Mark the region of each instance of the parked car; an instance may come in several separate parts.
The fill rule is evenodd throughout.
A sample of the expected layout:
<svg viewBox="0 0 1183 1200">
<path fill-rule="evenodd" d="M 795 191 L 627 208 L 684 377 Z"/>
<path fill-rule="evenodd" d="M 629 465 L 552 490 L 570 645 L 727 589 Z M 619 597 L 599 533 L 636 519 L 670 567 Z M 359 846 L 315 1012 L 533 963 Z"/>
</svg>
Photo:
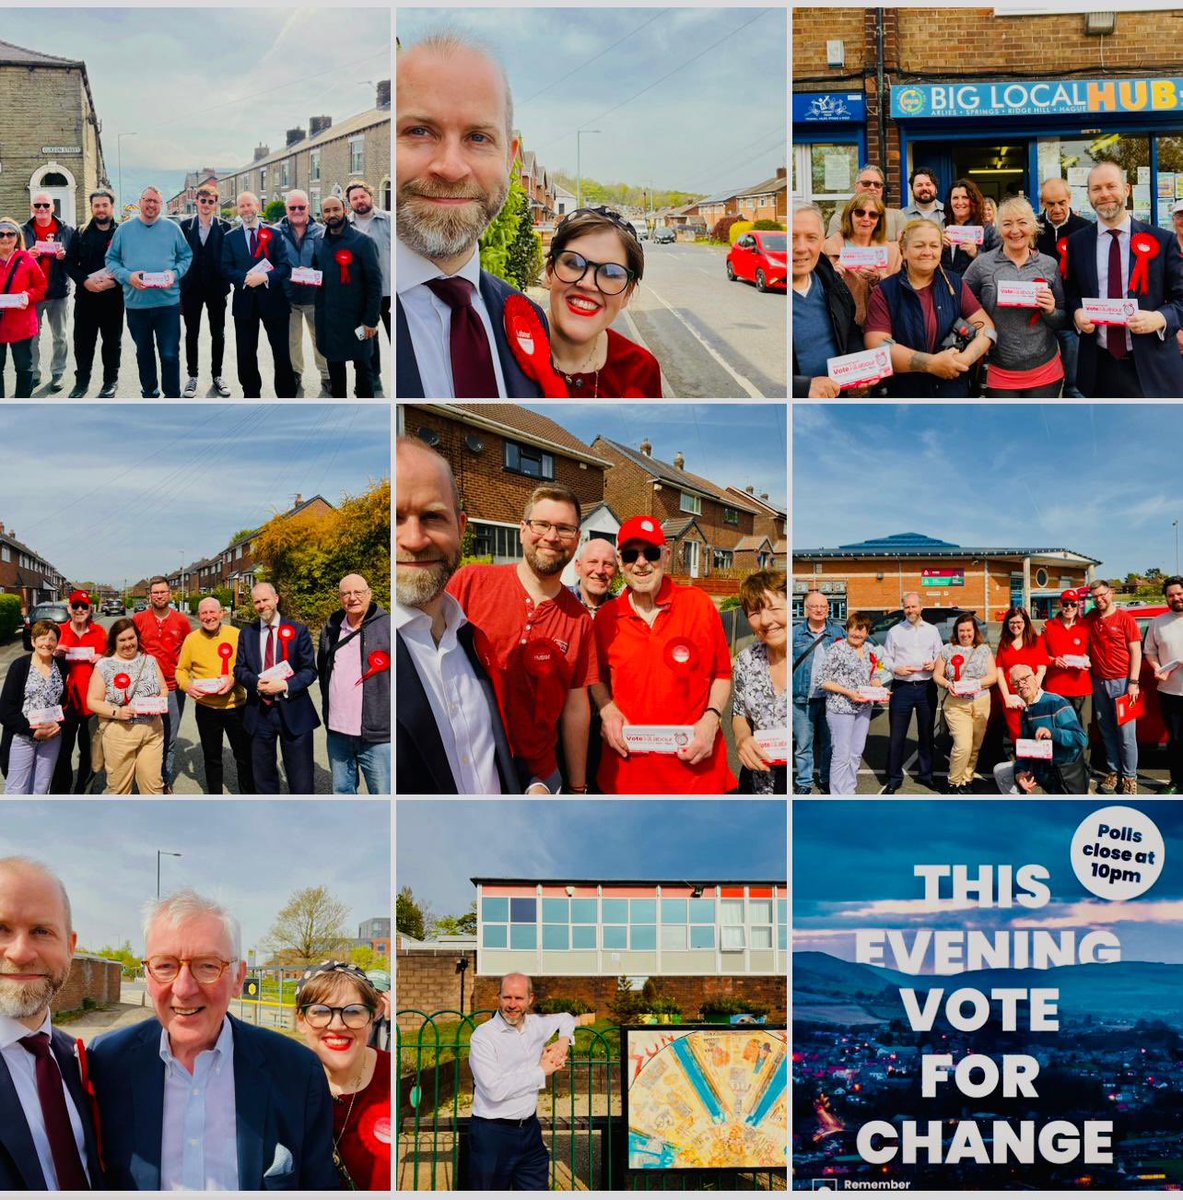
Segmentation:
<svg viewBox="0 0 1183 1200">
<path fill-rule="evenodd" d="M 134 613 L 138 613 L 146 611 L 148 606 L 146 600 L 140 600 L 135 602 L 133 610 Z"/>
<path fill-rule="evenodd" d="M 122 600 L 118 598 L 108 598 L 103 602 L 101 610 L 101 615 L 124 615 L 126 611 L 125 606 Z"/>
<path fill-rule="evenodd" d="M 924 608 L 922 615 L 924 621 L 935 626 L 943 643 L 947 643 L 951 640 L 953 623 L 956 618 L 966 612 L 972 613 L 981 625 L 975 610 L 966 608 L 934 606 Z M 906 618 L 902 608 L 888 612 L 874 622 L 868 639 L 879 646 L 885 644 L 889 630 Z"/>
<path fill-rule="evenodd" d="M 754 282 L 759 291 L 786 290 L 787 282 L 787 236 L 784 231 L 750 230 L 739 237 L 728 253 L 726 259 L 727 278 L 732 281 L 740 280 Z"/>
<path fill-rule="evenodd" d="M 39 621 L 51 621 L 58 625 L 68 622 L 70 618 L 70 612 L 65 602 L 59 601 L 37 603 L 25 617 L 22 632 L 22 642 L 25 650 L 31 652 L 33 648 L 31 637 L 32 626 Z"/>
<path fill-rule="evenodd" d="M 674 228 L 670 226 L 660 226 L 654 232 L 652 240 L 656 244 L 664 244 L 675 243 L 677 239 L 676 232 Z"/>
</svg>

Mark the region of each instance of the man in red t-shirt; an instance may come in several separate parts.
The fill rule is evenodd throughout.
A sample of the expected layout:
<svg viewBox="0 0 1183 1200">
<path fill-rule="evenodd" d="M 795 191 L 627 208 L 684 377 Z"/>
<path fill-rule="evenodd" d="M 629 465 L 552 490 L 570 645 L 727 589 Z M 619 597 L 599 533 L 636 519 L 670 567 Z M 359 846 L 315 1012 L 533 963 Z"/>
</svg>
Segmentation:
<svg viewBox="0 0 1183 1200">
<path fill-rule="evenodd" d="M 735 790 L 738 783 L 728 764 L 726 741 L 718 735 L 731 690 L 731 657 L 721 618 L 710 596 L 694 587 L 680 586 L 664 576 L 670 555 L 663 530 L 655 517 L 633 517 L 620 528 L 617 542 L 627 589 L 601 609 L 594 626 L 604 682 L 594 685 L 591 692 L 601 717 L 606 747 L 598 776 L 600 790 L 607 794 L 664 794 L 723 793 Z M 690 726 L 687 741 L 671 753 L 632 753 L 624 735 L 625 726 Z"/>
<path fill-rule="evenodd" d="M 133 619 L 139 633 L 142 651 L 153 656 L 159 664 L 167 685 L 169 711 L 164 720 L 165 741 L 162 768 L 165 794 L 173 794 L 175 746 L 187 694 L 177 688 L 175 673 L 182 645 L 193 628 L 190 619 L 171 607 L 171 590 L 166 577 L 156 576 L 149 583 L 149 609 L 135 615 Z"/>
<path fill-rule="evenodd" d="M 61 746 L 50 789 L 56 794 L 85 794 L 93 776 L 91 761 L 90 711 L 86 699 L 94 663 L 107 652 L 107 633 L 93 618 L 93 607 L 90 595 L 85 590 L 74 590 L 68 599 L 72 620 L 59 625 L 60 635 L 55 654 L 59 667 L 65 675 L 66 695 L 63 704 L 65 716 L 61 730 Z M 71 762 L 75 739 L 79 749 L 79 764 L 76 779 L 72 773 Z"/>
<path fill-rule="evenodd" d="M 579 600 L 562 584 L 561 575 L 578 545 L 582 506 L 573 492 L 559 484 L 536 487 L 527 503 L 520 531 L 524 557 L 514 565 L 467 565 L 453 575 L 446 588 L 460 604 L 467 619 L 481 629 L 491 645 L 503 682 L 506 732 L 528 794 L 587 791 L 586 764 L 590 714 L 588 686 L 600 679 L 592 622 Z M 561 735 L 566 771 L 565 785 L 559 769 L 557 751 Z"/>
<path fill-rule="evenodd" d="M 1136 720 L 1118 724 L 1117 700 L 1124 695 L 1134 704 L 1140 696 L 1139 680 L 1142 656 L 1141 639 L 1136 620 L 1126 611 L 1114 606 L 1112 590 L 1106 581 L 1098 580 L 1090 586 L 1095 607 L 1086 618 L 1090 631 L 1090 653 L 1094 708 L 1108 758 L 1108 773 L 1097 789 L 1102 794 L 1120 793 L 1137 795 L 1137 757 Z"/>
<path fill-rule="evenodd" d="M 1091 639 L 1091 627 L 1081 614 L 1082 604 L 1076 590 L 1068 589 L 1060 596 L 1060 613 L 1046 622 L 1043 634 L 1047 655 L 1051 660 L 1042 684 L 1043 690 L 1068 699 L 1074 708 L 1083 728 L 1088 730 L 1091 720 L 1093 682 L 1089 663 L 1081 664 L 1072 660 L 1088 659 Z"/>
</svg>

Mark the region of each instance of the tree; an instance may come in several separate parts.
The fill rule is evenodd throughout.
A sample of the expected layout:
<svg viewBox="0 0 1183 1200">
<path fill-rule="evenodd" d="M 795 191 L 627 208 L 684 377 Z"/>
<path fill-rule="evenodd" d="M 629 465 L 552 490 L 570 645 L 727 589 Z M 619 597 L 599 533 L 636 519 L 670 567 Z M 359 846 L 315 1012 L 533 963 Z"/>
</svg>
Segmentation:
<svg viewBox="0 0 1183 1200">
<path fill-rule="evenodd" d="M 294 892 L 279 913 L 267 937 L 267 943 L 272 950 L 292 962 L 307 965 L 318 963 L 340 951 L 349 938 L 345 923 L 349 910 L 323 886 L 303 888 Z"/>
<path fill-rule="evenodd" d="M 247 537 L 256 531 L 251 528 L 245 528 L 234 533 L 230 538 L 227 544 L 232 545 L 242 539 Z"/>
<path fill-rule="evenodd" d="M 526 286 L 511 274 L 511 254 L 513 245 L 518 235 L 523 206 L 528 216 L 528 200 L 520 180 L 520 164 L 515 161 L 511 176 L 511 184 L 505 205 L 487 228 L 479 243 L 480 260 L 482 268 L 519 288 Z"/>
<path fill-rule="evenodd" d="M 375 970 L 390 971 L 389 955 L 383 955 L 369 946 L 356 946 L 350 950 L 348 958 L 349 962 L 367 972 Z"/>
<path fill-rule="evenodd" d="M 475 899 L 470 905 L 468 910 L 460 916 L 442 916 L 436 919 L 432 932 L 434 936 L 446 935 L 451 936 L 458 936 L 463 935 L 476 936 L 478 925 L 476 904 Z"/>
<path fill-rule="evenodd" d="M 130 940 L 126 940 L 124 944 L 118 948 L 104 946 L 94 952 L 97 956 L 117 961 L 122 964 L 122 976 L 129 978 L 134 977 L 141 968 L 141 958 L 132 951 Z"/>
<path fill-rule="evenodd" d="M 427 920 L 424 908 L 415 900 L 412 890 L 409 886 L 404 886 L 399 892 L 396 899 L 396 930 L 418 940 L 424 940 L 426 936 Z"/>
<path fill-rule="evenodd" d="M 279 221 L 285 216 L 286 210 L 286 205 L 283 198 L 278 198 L 268 204 L 263 211 L 263 219 L 269 223 L 274 223 Z"/>
<path fill-rule="evenodd" d="M 543 260 L 540 235 L 535 230 L 529 204 L 524 194 L 519 209 L 517 227 L 509 247 L 508 266 L 509 278 L 521 291 L 539 283 Z"/>
</svg>

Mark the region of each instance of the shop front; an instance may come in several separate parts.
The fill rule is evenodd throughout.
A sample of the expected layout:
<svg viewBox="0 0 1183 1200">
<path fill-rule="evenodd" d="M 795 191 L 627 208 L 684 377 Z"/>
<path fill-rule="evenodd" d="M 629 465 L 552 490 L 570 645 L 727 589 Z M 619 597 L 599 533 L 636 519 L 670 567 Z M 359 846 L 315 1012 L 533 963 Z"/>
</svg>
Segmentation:
<svg viewBox="0 0 1183 1200">
<path fill-rule="evenodd" d="M 1114 162 L 1123 168 L 1133 188 L 1132 205 L 1135 218 L 1171 228 L 1170 210 L 1176 199 L 1183 199 L 1183 77 L 1159 76 L 1116 79 L 961 80 L 949 83 L 896 85 L 891 88 L 891 115 L 899 130 L 901 155 L 907 173 L 921 165 L 936 171 L 941 196 L 947 196 L 955 178 L 972 178 L 986 195 L 998 200 L 1018 194 L 1029 196 L 1037 210 L 1041 181 L 1054 177 L 1065 179 L 1072 191 L 1074 208 L 1088 219 L 1095 219 L 1087 198 L 1087 172 L 1098 162 Z"/>
<path fill-rule="evenodd" d="M 866 160 L 866 100 L 861 92 L 833 91 L 829 92 L 793 94 L 793 161 L 791 202 L 794 208 L 806 203 L 818 204 L 828 217 L 834 208 L 844 203 L 853 192 L 858 170 Z"/>
</svg>

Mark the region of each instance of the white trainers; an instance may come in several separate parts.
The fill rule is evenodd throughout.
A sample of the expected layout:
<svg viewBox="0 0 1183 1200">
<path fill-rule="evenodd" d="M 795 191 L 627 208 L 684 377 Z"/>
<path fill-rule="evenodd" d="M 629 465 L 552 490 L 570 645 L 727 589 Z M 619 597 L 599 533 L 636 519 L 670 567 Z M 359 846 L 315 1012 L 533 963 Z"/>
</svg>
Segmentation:
<svg viewBox="0 0 1183 1200">
<path fill-rule="evenodd" d="M 214 386 L 219 396 L 225 398 L 231 396 L 231 389 L 222 375 L 214 378 Z"/>
<path fill-rule="evenodd" d="M 182 391 L 182 398 L 193 398 L 196 394 L 198 386 L 198 379 L 195 377 L 189 377 Z"/>
</svg>

